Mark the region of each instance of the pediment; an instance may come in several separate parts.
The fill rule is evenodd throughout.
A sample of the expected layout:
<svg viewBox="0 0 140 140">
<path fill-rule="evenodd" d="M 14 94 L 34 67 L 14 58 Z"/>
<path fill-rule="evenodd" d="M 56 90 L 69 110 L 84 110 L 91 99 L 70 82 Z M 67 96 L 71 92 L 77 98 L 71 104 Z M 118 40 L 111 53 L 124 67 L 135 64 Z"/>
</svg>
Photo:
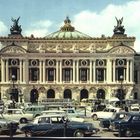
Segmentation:
<svg viewBox="0 0 140 140">
<path fill-rule="evenodd" d="M 132 48 L 125 46 L 119 46 L 112 48 L 109 52 L 109 53 L 114 54 L 135 54 L 135 50 L 132 49 Z"/>
<path fill-rule="evenodd" d="M 21 54 L 25 54 L 26 52 L 27 51 L 23 48 L 19 46 L 8 46 L 4 48 L 1 50 L 1 53 L 12 53 Z"/>
</svg>

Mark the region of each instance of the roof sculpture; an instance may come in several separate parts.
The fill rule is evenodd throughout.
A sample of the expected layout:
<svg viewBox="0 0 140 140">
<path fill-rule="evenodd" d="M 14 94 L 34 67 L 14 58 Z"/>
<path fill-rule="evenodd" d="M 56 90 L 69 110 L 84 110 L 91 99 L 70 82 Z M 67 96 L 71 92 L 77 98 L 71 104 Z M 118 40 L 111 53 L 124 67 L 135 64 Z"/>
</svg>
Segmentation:
<svg viewBox="0 0 140 140">
<path fill-rule="evenodd" d="M 21 35 L 21 30 L 22 32 L 21 25 L 18 25 L 18 24 L 20 17 L 16 18 L 18 19 L 11 18 L 11 19 L 13 22 L 13 27 L 12 25 L 10 29 L 11 35 Z"/>
<path fill-rule="evenodd" d="M 114 29 L 113 32 L 114 30 L 114 35 L 118 34 L 116 35 L 121 34 L 123 35 L 125 31 L 124 26 L 122 26 L 123 18 L 123 16 L 121 19 L 117 19 L 115 16 L 117 23 L 117 27 L 116 25 Z"/>
</svg>

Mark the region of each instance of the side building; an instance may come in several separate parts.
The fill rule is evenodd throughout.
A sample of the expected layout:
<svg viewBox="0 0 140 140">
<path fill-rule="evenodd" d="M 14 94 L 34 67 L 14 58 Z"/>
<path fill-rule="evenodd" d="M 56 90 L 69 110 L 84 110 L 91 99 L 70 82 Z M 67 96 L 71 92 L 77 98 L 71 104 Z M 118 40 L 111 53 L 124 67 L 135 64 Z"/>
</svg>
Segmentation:
<svg viewBox="0 0 140 140">
<path fill-rule="evenodd" d="M 125 99 L 140 99 L 139 90 L 140 92 L 140 55 L 134 51 L 134 47 L 135 37 L 129 37 L 124 33 L 125 29 L 120 23 L 115 26 L 113 35 L 110 37 L 103 36 L 94 38 L 78 31 L 72 26 L 69 18 L 67 17 L 64 21 L 64 25 L 57 31 L 42 38 L 37 38 L 32 35 L 29 37 L 24 37 L 21 33 L 22 29 L 18 24 L 18 20 L 14 20 L 14 25 L 10 28 L 11 33 L 6 37 L 0 37 L 0 47 L 1 45 L 0 54 L 0 95 L 1 99 L 6 100 L 13 99 L 18 102 L 25 101 L 29 102 L 33 96 L 35 90 L 39 96 L 38 100 L 41 101 L 47 99 L 71 99 L 79 101 L 85 98 L 92 99 L 100 98 L 104 100 L 110 99 L 116 96 L 120 93 L 123 93 Z"/>
</svg>

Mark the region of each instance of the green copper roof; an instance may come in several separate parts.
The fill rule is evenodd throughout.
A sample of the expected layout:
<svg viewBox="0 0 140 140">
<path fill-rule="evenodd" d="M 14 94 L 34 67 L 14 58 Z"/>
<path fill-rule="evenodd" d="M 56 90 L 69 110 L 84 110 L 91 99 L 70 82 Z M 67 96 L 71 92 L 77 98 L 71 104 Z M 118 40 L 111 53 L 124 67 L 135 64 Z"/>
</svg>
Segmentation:
<svg viewBox="0 0 140 140">
<path fill-rule="evenodd" d="M 50 39 L 91 39 L 91 37 L 87 35 L 76 30 L 75 29 L 75 28 L 71 26 L 71 22 L 68 17 L 64 20 L 65 25 L 64 23 L 64 26 L 61 27 L 59 31 L 52 33 L 46 36 L 45 37 L 45 38 Z"/>
</svg>

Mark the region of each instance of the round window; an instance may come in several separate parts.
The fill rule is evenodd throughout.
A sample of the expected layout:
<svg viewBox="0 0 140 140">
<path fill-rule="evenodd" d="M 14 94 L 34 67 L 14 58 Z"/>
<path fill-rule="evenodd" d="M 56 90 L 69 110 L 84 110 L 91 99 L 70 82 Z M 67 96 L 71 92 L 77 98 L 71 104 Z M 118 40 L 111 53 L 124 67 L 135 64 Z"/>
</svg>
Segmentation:
<svg viewBox="0 0 140 140">
<path fill-rule="evenodd" d="M 48 63 L 48 65 L 53 66 L 54 65 L 54 61 L 53 60 L 49 60 Z"/>
<path fill-rule="evenodd" d="M 99 60 L 98 62 L 99 66 L 103 66 L 104 65 L 104 61 L 103 60 Z"/>
<path fill-rule="evenodd" d="M 70 66 L 68 65 L 72 65 L 71 64 L 70 60 L 66 60 L 64 63 L 66 64 L 64 65 Z"/>
<path fill-rule="evenodd" d="M 118 64 L 120 65 L 124 65 L 124 60 L 118 60 Z"/>
<path fill-rule="evenodd" d="M 87 64 L 87 61 L 86 60 L 82 60 L 81 64 L 84 66 L 88 65 Z"/>
<path fill-rule="evenodd" d="M 32 60 L 31 63 L 32 66 L 36 66 L 37 64 L 37 60 Z"/>
<path fill-rule="evenodd" d="M 16 59 L 12 59 L 11 62 L 12 65 L 17 65 L 18 64 Z"/>
</svg>

